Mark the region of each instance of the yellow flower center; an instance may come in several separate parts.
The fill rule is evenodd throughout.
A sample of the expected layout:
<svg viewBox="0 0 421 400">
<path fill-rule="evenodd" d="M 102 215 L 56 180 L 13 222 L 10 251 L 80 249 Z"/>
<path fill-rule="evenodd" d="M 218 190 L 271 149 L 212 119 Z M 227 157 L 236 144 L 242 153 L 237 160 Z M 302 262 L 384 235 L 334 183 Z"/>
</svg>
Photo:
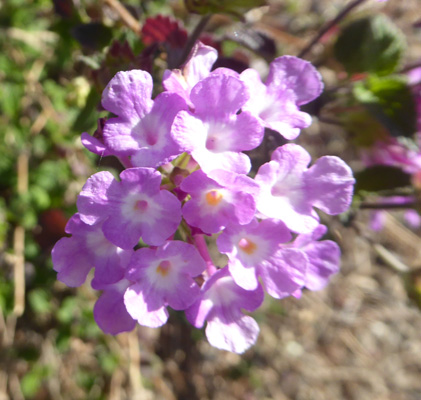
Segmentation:
<svg viewBox="0 0 421 400">
<path fill-rule="evenodd" d="M 158 266 L 156 270 L 156 272 L 160 274 L 164 277 L 167 275 L 171 266 L 171 263 L 167 260 L 163 260 L 165 261 L 161 261 L 161 262 Z"/>
<path fill-rule="evenodd" d="M 253 254 L 257 248 L 257 245 L 252 241 L 246 238 L 243 238 L 239 241 L 238 246 L 239 248 L 244 252 L 249 255 Z"/>
<path fill-rule="evenodd" d="M 217 190 L 212 190 L 206 193 L 206 200 L 209 205 L 214 206 L 218 205 L 222 199 L 223 197 L 223 195 Z"/>
</svg>

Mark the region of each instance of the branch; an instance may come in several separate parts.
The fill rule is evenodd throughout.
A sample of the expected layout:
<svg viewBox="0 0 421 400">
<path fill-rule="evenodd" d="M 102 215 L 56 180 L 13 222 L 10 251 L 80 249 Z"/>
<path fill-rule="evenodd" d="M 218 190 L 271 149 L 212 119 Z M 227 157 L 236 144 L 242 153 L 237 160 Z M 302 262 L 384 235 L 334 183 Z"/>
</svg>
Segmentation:
<svg viewBox="0 0 421 400">
<path fill-rule="evenodd" d="M 189 37 L 184 49 L 179 60 L 175 66 L 173 67 L 179 67 L 184 64 L 188 57 L 193 47 L 208 23 L 212 16 L 213 15 L 209 14 L 204 16 L 203 16 L 194 30 Z M 172 67 L 174 66 L 170 66 L 168 67 Z"/>
<path fill-rule="evenodd" d="M 140 34 L 142 26 L 139 21 L 135 19 L 132 15 L 119 1 L 120 0 L 104 0 L 106 4 L 118 14 L 120 18 L 127 27 L 137 34 Z"/>
<path fill-rule="evenodd" d="M 400 209 L 415 208 L 416 204 L 416 203 L 412 201 L 408 201 L 407 203 L 402 203 L 398 204 L 394 203 L 386 203 L 388 202 L 380 203 L 361 203 L 359 206 L 360 209 L 376 209 L 381 210 Z"/>
<path fill-rule="evenodd" d="M 312 49 L 314 45 L 318 43 L 321 38 L 333 27 L 339 23 L 350 11 L 361 4 L 367 0 L 356 0 L 351 3 L 340 11 L 336 17 L 332 20 L 330 22 L 326 23 L 324 27 L 322 27 L 318 33 L 308 45 L 299 53 L 297 57 L 302 58 Z"/>
</svg>

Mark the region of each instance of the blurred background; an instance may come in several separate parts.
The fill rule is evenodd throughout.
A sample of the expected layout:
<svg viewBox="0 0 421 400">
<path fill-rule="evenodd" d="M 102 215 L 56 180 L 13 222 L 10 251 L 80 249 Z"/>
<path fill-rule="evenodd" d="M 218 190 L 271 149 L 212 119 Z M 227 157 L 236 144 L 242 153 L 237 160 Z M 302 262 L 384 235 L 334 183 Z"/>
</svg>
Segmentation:
<svg viewBox="0 0 421 400">
<path fill-rule="evenodd" d="M 358 1 L 328 0 L 167 1 L 155 0 L 2 0 L 0 8 L 0 400 L 160 399 L 329 400 L 417 400 L 421 398 L 421 272 L 420 207 L 421 175 L 418 168 L 421 108 L 421 5 L 420 0 Z M 209 346 L 203 332 L 192 328 L 180 313 L 172 312 L 169 323 L 159 330 L 139 326 L 135 331 L 114 336 L 103 334 L 94 322 L 92 310 L 98 295 L 88 284 L 72 290 L 57 281 L 51 260 L 51 248 L 63 235 L 68 218 L 76 211 L 76 197 L 88 177 L 99 170 L 122 170 L 118 160 L 89 153 L 80 142 L 81 132 L 100 134 L 99 118 L 108 116 L 100 106 L 101 91 L 118 70 L 143 69 L 153 74 L 157 94 L 164 69 L 178 67 L 188 44 L 188 38 L 198 25 L 201 29 L 199 39 L 219 50 L 218 64 L 240 71 L 253 66 L 264 76 L 272 59 L 283 54 L 298 55 L 312 62 L 324 77 L 325 93 L 303 109 L 313 116 L 313 124 L 296 140 L 316 158 L 327 154 L 341 156 L 353 169 L 358 180 L 353 208 L 344 216 L 321 218 L 329 228 L 329 239 L 337 241 L 343 252 L 341 270 L 323 292 L 305 292 L 301 299 L 290 298 L 280 301 L 268 298 L 254 316 L 262 329 L 256 345 L 241 356 L 218 350 Z M 268 160 L 273 149 L 283 143 L 278 134 L 268 132 L 264 144 L 250 154 L 254 169 Z"/>
</svg>

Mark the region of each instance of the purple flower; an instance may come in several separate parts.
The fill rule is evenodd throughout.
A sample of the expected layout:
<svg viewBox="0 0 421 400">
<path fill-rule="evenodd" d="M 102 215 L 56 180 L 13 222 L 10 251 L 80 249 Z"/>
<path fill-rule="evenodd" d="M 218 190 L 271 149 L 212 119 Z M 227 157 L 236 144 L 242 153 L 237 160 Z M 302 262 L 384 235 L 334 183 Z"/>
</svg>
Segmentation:
<svg viewBox="0 0 421 400">
<path fill-rule="evenodd" d="M 403 209 L 405 206 L 410 207 L 416 202 L 415 196 L 390 196 L 388 197 L 378 198 L 376 202 L 377 202 L 380 207 L 384 203 L 386 209 L 388 204 L 401 204 Z M 371 211 L 370 216 L 370 220 L 369 225 L 371 229 L 375 231 L 379 231 L 383 229 L 387 221 L 388 212 L 385 210 L 378 209 L 380 210 Z M 409 227 L 416 229 L 421 226 L 421 215 L 414 209 L 408 208 L 404 210 L 403 217 L 404 220 Z"/>
<path fill-rule="evenodd" d="M 306 277 L 307 261 L 306 256 L 300 250 L 282 248 L 281 244 L 291 240 L 291 234 L 284 224 L 280 221 L 267 219 L 260 222 L 253 220 L 250 224 L 242 226 L 233 226 L 226 228 L 217 240 L 217 245 L 220 252 L 226 254 L 229 259 L 228 268 L 236 284 L 246 290 L 255 290 L 259 285 L 258 277 L 260 277 L 268 294 L 276 298 L 282 298 L 290 295 L 304 285 Z"/>
<path fill-rule="evenodd" d="M 93 281 L 92 283 L 92 287 L 97 290 L 102 290 L 103 292 L 95 304 L 93 312 L 95 321 L 104 333 L 115 335 L 124 332 L 132 331 L 135 328 L 136 322 L 127 311 L 124 302 L 124 293 L 131 282 L 125 279 L 123 279 L 113 284 L 103 284 Z"/>
<path fill-rule="evenodd" d="M 257 202 L 257 209 L 263 216 L 282 220 L 292 231 L 299 233 L 311 233 L 319 224 L 319 218 L 313 207 L 317 207 L 327 214 L 333 215 L 345 212 L 351 203 L 352 197 L 354 180 L 351 169 L 339 157 L 329 156 L 321 157 L 314 165 L 308 168 L 311 158 L 306 150 L 295 144 L 287 144 L 278 148 L 273 152 L 271 161 L 261 166 L 255 178 L 260 185 L 261 189 Z"/>
<path fill-rule="evenodd" d="M 259 285 L 254 291 L 247 291 L 238 286 L 231 277 L 227 268 L 223 268 L 211 276 L 204 284 L 201 291 L 201 295 L 191 307 L 186 310 L 186 317 L 195 327 L 201 328 L 207 320 L 206 335 L 210 344 L 217 348 L 230 351 L 237 353 L 243 353 L 256 342 L 259 332 L 259 327 L 255 320 L 249 316 L 243 314 L 241 310 L 253 311 L 259 307 L 263 302 L 264 296 L 262 288 Z"/>
<path fill-rule="evenodd" d="M 135 252 L 131 259 L 126 278 L 135 283 L 128 287 L 124 296 L 124 300 L 128 313 L 143 326 L 158 327 L 166 323 L 168 316 L 167 305 L 176 310 L 184 310 L 194 302 L 199 294 L 200 288 L 192 278 L 201 274 L 206 267 L 205 262 L 194 246 L 180 241 L 168 241 L 163 246 L 156 249 L 143 248 Z"/>
<path fill-rule="evenodd" d="M 253 219 L 256 208 L 254 197 L 257 193 L 258 189 L 258 185 L 249 177 L 221 170 L 214 170 L 206 175 L 203 171 L 198 170 L 183 180 L 180 186 L 181 190 L 191 195 L 191 199 L 185 203 L 182 210 L 183 216 L 189 224 L 200 229 L 204 232 L 210 234 L 218 232 L 229 224 L 247 224 Z"/>
<path fill-rule="evenodd" d="M 157 167 L 172 160 L 182 152 L 170 136 L 170 130 L 174 117 L 181 110 L 188 108 L 185 102 L 179 95 L 168 93 L 163 93 L 157 96 L 154 102 L 151 98 L 152 90 L 152 78 L 146 71 L 132 70 L 133 71 L 120 72 L 111 80 L 103 92 L 102 101 L 103 107 L 118 117 L 106 120 L 103 130 L 104 142 L 108 151 L 117 156 L 132 156 L 131 162 L 133 166 L 144 167 Z"/>
<path fill-rule="evenodd" d="M 172 129 L 172 136 L 182 149 L 190 153 L 205 173 L 217 168 L 238 173 L 248 173 L 251 167 L 249 156 L 240 152 L 253 149 L 261 143 L 264 131 L 260 123 L 248 112 L 238 113 L 249 97 L 244 84 L 237 78 L 224 74 L 214 74 L 202 80 L 193 88 L 190 96 L 195 108 L 195 112 L 180 111 L 176 117 Z"/>
<path fill-rule="evenodd" d="M 89 178 L 78 197 L 77 204 L 81 220 L 89 225 L 99 221 L 104 221 L 102 228 L 106 238 L 119 247 L 126 249 L 132 249 L 138 242 L 141 237 L 146 244 L 154 246 L 162 245 L 167 238 L 175 232 L 181 220 L 181 202 L 171 193 L 160 189 L 161 179 L 161 173 L 150 168 L 129 168 L 120 173 L 121 181 L 115 180 L 112 174 L 106 171 L 95 174 Z"/>
<path fill-rule="evenodd" d="M 92 137 L 88 132 L 83 132 L 81 136 L 81 141 L 84 146 L 90 151 L 94 153 L 103 157 L 109 156 L 113 154 L 111 150 L 105 145 L 103 135 L 103 129 L 105 124 L 106 118 L 99 118 L 97 122 L 97 128 Z"/>
<path fill-rule="evenodd" d="M 250 98 L 243 108 L 259 118 L 265 126 L 278 132 L 287 139 L 291 140 L 296 138 L 299 134 L 301 129 L 307 127 L 311 124 L 311 117 L 306 113 L 300 111 L 298 106 L 310 102 L 321 94 L 323 87 L 320 75 L 314 67 L 307 61 L 291 56 L 285 56 L 275 59 L 270 65 L 270 71 L 265 84 L 262 83 L 259 74 L 253 69 L 248 69 L 239 76 L 245 83 L 250 93 Z"/>
<path fill-rule="evenodd" d="M 369 166 L 376 165 L 385 165 L 394 166 L 400 168 L 408 174 L 413 174 L 420 170 L 421 170 L 421 151 L 413 146 L 410 146 L 408 142 L 391 137 L 384 141 L 377 141 L 371 148 L 362 150 L 361 158 L 365 165 Z"/>
<path fill-rule="evenodd" d="M 195 108 L 193 104 L 190 100 L 190 93 L 192 89 L 198 82 L 207 77 L 210 73 L 212 66 L 218 57 L 217 52 L 213 47 L 207 46 L 200 42 L 197 42 L 193 48 L 186 63 L 181 70 L 165 70 L 163 78 L 163 85 L 166 90 L 179 95 L 184 98 L 191 108 Z"/>
<path fill-rule="evenodd" d="M 100 222 L 94 225 L 85 224 L 81 219 L 79 214 L 75 214 L 68 222 L 66 226 L 66 233 L 71 234 L 73 237 L 64 237 L 57 242 L 52 251 L 52 257 L 54 270 L 58 272 L 57 279 L 69 286 L 74 287 L 82 285 L 85 281 L 90 269 L 95 268 L 95 281 L 110 284 L 118 281 L 123 278 L 125 269 L 132 252 L 121 249 L 107 240 L 101 230 L 102 223 Z"/>
<path fill-rule="evenodd" d="M 308 261 L 308 266 L 305 283 L 305 287 L 311 290 L 321 290 L 326 286 L 331 276 L 339 271 L 340 255 L 340 248 L 335 242 L 328 240 L 318 241 L 326 233 L 327 229 L 324 225 L 319 225 L 314 231 L 309 234 L 300 234 L 292 244 L 293 247 L 301 250 L 307 255 Z"/>
</svg>

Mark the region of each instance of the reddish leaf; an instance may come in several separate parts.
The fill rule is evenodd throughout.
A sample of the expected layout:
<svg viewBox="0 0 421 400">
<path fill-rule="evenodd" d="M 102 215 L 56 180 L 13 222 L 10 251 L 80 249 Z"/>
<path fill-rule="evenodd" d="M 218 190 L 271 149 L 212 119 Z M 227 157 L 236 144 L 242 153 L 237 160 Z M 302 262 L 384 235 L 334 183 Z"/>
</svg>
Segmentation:
<svg viewBox="0 0 421 400">
<path fill-rule="evenodd" d="M 148 45 L 159 43 L 165 43 L 174 48 L 182 48 L 185 44 L 187 40 L 187 31 L 180 26 L 179 22 L 163 16 L 159 15 L 152 18 L 148 18 L 142 28 L 142 39 L 145 44 Z"/>
<path fill-rule="evenodd" d="M 67 223 L 67 219 L 64 214 L 62 210 L 58 209 L 48 209 L 41 214 L 39 218 L 39 223 L 40 231 L 35 234 L 35 238 L 39 245 L 44 249 L 52 247 L 60 238 L 66 235 L 65 231 L 65 227 Z"/>
</svg>

